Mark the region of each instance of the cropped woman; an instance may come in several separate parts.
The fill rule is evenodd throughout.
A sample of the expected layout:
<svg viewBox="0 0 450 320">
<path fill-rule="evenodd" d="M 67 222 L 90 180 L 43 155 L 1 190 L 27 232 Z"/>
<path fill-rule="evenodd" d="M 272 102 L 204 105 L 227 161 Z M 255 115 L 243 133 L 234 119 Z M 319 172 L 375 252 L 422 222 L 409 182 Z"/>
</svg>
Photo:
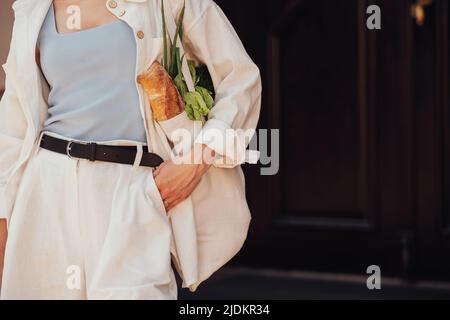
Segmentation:
<svg viewBox="0 0 450 320">
<path fill-rule="evenodd" d="M 15 19 L 10 52 L 5 66 L 6 86 L 0 105 L 0 233 L 2 276 L 1 299 L 177 299 L 177 290 L 172 261 L 183 280 L 183 286 L 194 290 L 238 251 L 246 235 L 250 215 L 245 200 L 243 175 L 239 165 L 244 161 L 242 154 L 232 154 L 233 142 L 207 139 L 209 133 L 255 129 L 259 115 L 261 88 L 259 70 L 248 56 L 237 35 L 219 7 L 212 0 L 187 0 L 183 24 L 185 45 L 191 56 L 208 67 L 216 92 L 216 101 L 201 132 L 192 143 L 191 151 L 205 151 L 216 156 L 211 164 L 206 162 L 177 164 L 170 157 L 170 131 L 183 126 L 179 118 L 162 123 L 148 120 L 150 107 L 145 93 L 135 79 L 163 56 L 161 0 L 17 0 L 13 5 Z M 166 8 L 175 18 L 179 14 L 183 0 L 165 0 Z"/>
</svg>

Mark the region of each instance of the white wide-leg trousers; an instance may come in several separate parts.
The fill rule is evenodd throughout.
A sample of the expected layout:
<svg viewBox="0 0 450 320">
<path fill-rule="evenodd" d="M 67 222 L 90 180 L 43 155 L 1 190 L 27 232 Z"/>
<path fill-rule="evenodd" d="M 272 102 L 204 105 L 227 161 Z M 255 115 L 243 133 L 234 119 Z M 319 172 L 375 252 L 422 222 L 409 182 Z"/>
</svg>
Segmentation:
<svg viewBox="0 0 450 320">
<path fill-rule="evenodd" d="M 111 145 L 135 145 L 139 151 L 134 166 L 129 165 L 76 159 L 37 147 L 26 167 L 18 192 L 9 226 L 9 231 L 5 256 L 1 299 L 177 299 L 177 288 L 174 273 L 171 266 L 171 227 L 161 197 L 154 181 L 152 168 L 138 166 L 142 152 L 142 145 L 136 142 L 124 140 L 100 142 Z M 67 139 L 53 133 L 45 133 Z"/>
</svg>

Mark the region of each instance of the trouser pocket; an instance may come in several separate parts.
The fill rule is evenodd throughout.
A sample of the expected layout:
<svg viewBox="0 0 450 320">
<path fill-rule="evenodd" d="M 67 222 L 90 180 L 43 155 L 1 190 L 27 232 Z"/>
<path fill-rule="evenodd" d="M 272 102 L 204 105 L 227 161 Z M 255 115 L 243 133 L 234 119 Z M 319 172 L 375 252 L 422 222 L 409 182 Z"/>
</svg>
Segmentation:
<svg viewBox="0 0 450 320">
<path fill-rule="evenodd" d="M 147 186 L 146 190 L 147 194 L 154 203 L 165 216 L 168 214 L 165 208 L 164 202 L 162 198 L 161 194 L 156 184 L 155 178 L 153 174 L 153 171 L 150 171 L 148 175 L 147 183 L 146 181 Z"/>
<path fill-rule="evenodd" d="M 167 217 L 157 188 L 153 178 L 152 170 L 144 167 L 134 167 L 126 170 L 121 170 L 114 193 L 109 225 L 95 272 L 91 282 L 88 286 L 88 296 L 93 299 L 116 298 L 122 299 L 128 297 L 132 299 L 170 299 L 176 297 L 176 286 L 171 265 L 171 228 Z"/>
</svg>

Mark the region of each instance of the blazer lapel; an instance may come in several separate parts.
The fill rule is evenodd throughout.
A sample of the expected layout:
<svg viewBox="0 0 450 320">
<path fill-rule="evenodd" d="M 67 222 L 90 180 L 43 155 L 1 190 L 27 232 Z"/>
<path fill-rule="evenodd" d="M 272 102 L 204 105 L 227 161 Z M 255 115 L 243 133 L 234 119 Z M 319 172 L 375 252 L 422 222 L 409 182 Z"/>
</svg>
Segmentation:
<svg viewBox="0 0 450 320">
<path fill-rule="evenodd" d="M 23 98 L 23 102 L 24 112 L 30 119 L 35 131 L 40 129 L 40 108 L 42 108 L 40 101 L 41 89 L 41 78 L 39 74 L 40 71 L 35 59 L 35 54 L 37 39 L 42 25 L 49 8 L 53 0 L 18 0 L 13 7 L 15 12 L 15 32 L 16 50 L 15 54 L 16 58 L 17 78 L 18 90 Z"/>
</svg>

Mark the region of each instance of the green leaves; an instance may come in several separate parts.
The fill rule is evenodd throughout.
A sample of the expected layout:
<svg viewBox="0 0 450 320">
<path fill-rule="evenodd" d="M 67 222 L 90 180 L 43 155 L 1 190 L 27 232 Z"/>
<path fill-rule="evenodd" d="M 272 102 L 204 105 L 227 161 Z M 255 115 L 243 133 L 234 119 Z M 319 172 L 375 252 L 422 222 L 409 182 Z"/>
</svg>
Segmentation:
<svg viewBox="0 0 450 320">
<path fill-rule="evenodd" d="M 186 84 L 184 80 L 182 75 L 180 74 L 179 74 L 173 79 L 176 86 L 178 90 L 182 97 L 188 92 L 189 92 Z"/>
<path fill-rule="evenodd" d="M 161 3 L 162 25 L 163 24 L 162 29 L 163 27 L 163 55 L 164 53 L 163 60 L 163 66 L 167 71 L 169 67 L 168 54 L 168 46 L 167 31 L 165 17 L 164 0 L 162 0 Z"/>
<path fill-rule="evenodd" d="M 211 94 L 214 100 L 215 96 L 215 91 L 212 79 L 208 69 L 206 65 L 201 65 L 197 67 L 196 68 L 196 73 L 197 81 L 196 85 L 207 89 Z"/>
<path fill-rule="evenodd" d="M 178 40 L 182 38 L 183 24 L 184 17 L 185 13 L 185 3 L 183 4 L 177 24 L 176 31 L 174 36 L 173 43 L 169 40 L 167 29 L 167 24 L 165 19 L 165 15 L 164 0 L 161 0 L 161 8 L 163 35 L 163 66 L 167 72 L 173 80 L 181 71 L 182 57 L 180 57 L 180 50 L 177 46 Z"/>
<path fill-rule="evenodd" d="M 198 81 L 196 73 L 196 68 L 195 61 L 191 60 L 188 60 L 188 65 L 190 72 L 190 73 L 192 77 L 194 86 L 196 85 Z"/>
<path fill-rule="evenodd" d="M 182 73 L 182 64 L 185 57 L 180 55 L 180 49 L 177 45 L 178 40 L 182 41 L 183 29 L 183 23 L 185 12 L 185 1 L 181 10 L 177 24 L 176 31 L 173 41 L 170 45 L 170 51 L 165 18 L 164 4 L 164 0 L 162 0 L 161 8 L 163 29 L 163 48 L 164 52 L 163 59 L 163 66 L 172 79 L 185 103 L 185 110 L 191 120 L 200 120 L 208 115 L 210 110 L 214 105 L 214 95 L 215 97 L 214 87 L 207 67 L 203 65 L 199 66 L 192 60 L 187 60 L 191 76 L 192 76 L 195 89 L 194 93 L 189 91 Z"/>
<path fill-rule="evenodd" d="M 184 96 L 186 110 L 190 119 L 193 120 L 201 120 L 202 116 L 204 116 L 208 115 L 209 111 L 209 109 L 204 100 L 202 96 L 199 92 L 195 91 L 196 92 L 187 92 Z"/>
<path fill-rule="evenodd" d="M 214 100 L 211 95 L 211 92 L 206 89 L 202 87 L 196 86 L 195 88 L 196 92 L 186 92 L 183 96 L 185 103 L 185 108 L 188 115 L 191 120 L 201 120 L 203 117 L 208 115 L 210 111 L 214 104 Z"/>
<path fill-rule="evenodd" d="M 213 107 L 214 103 L 214 99 L 213 99 L 210 91 L 205 88 L 198 86 L 195 87 L 197 93 L 199 93 L 202 97 L 208 109 L 210 109 Z"/>
<path fill-rule="evenodd" d="M 179 19 L 178 19 L 176 31 L 171 49 L 171 59 L 170 72 L 169 73 L 173 79 L 177 74 L 181 73 L 181 61 L 179 48 L 177 46 L 177 42 L 179 37 L 181 40 L 182 34 L 182 27 L 184 18 L 185 10 L 185 1 L 183 4 L 182 10 L 181 10 Z"/>
</svg>

